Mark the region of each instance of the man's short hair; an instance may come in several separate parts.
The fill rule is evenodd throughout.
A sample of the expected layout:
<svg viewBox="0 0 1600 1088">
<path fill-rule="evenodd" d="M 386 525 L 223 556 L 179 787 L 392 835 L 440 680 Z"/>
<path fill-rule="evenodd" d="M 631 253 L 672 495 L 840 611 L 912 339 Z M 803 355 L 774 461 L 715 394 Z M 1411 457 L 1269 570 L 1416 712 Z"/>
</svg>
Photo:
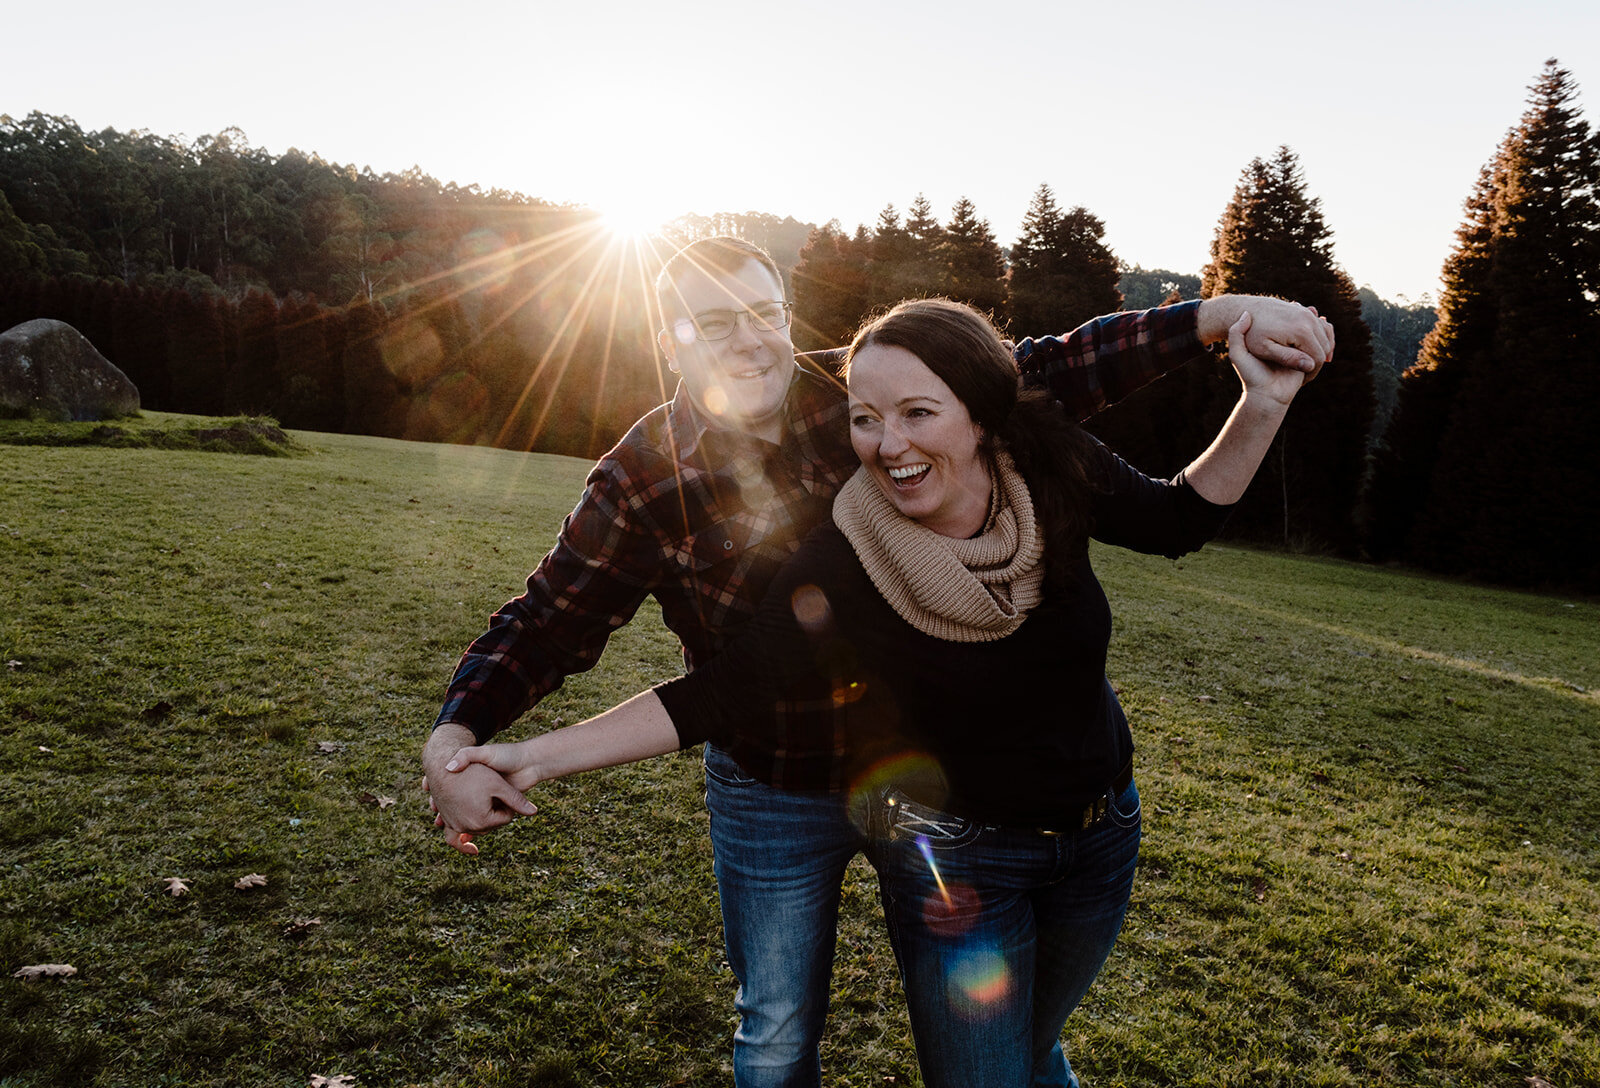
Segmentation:
<svg viewBox="0 0 1600 1088">
<path fill-rule="evenodd" d="M 783 290 L 783 277 L 771 256 L 761 247 L 745 240 L 729 236 L 718 236 L 697 240 L 683 247 L 666 262 L 658 275 L 655 286 L 658 300 L 665 316 L 675 311 L 676 283 L 691 270 L 709 274 L 736 275 L 753 259 L 770 272 L 776 284 Z"/>
</svg>

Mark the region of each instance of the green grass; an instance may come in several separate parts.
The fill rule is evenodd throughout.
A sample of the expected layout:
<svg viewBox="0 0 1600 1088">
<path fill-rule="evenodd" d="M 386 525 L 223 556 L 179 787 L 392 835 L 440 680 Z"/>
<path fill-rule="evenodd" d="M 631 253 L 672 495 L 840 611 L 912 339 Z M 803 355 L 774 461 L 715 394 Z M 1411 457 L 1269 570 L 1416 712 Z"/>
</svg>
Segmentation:
<svg viewBox="0 0 1600 1088">
<path fill-rule="evenodd" d="M 0 418 L 0 445 L 90 446 L 244 453 L 273 456 L 289 456 L 306 451 L 270 418 L 261 416 L 203 417 L 148 411 L 104 421 L 69 421 L 47 416 L 7 419 Z"/>
<path fill-rule="evenodd" d="M 580 490 L 587 465 L 565 458 L 297 433 L 309 455 L 278 459 L 162 449 L 0 445 L 0 900 L 0 1085 L 285 1085 L 349 1073 L 362 1085 L 728 1085 L 732 1006 L 694 754 L 582 777 L 535 792 L 541 815 L 486 837 L 475 860 L 442 846 L 417 785 L 417 754 L 458 653 L 549 545 Z M 1086 1085 L 1520 1085 L 1536 1074 L 1559 1088 L 1600 1084 L 1600 611 L 1592 601 L 1503 592 L 1361 566 L 1215 546 L 1178 564 L 1104 551 L 1095 559 L 1119 620 L 1110 669 L 1134 723 L 1147 824 L 1144 857 L 1125 936 L 1067 1034 Z M 857 862 L 847 888 L 824 1080 L 831 1085 L 915 1084 L 914 1061 L 869 869 Z M 535 714 L 530 728 L 578 719 L 676 671 L 675 646 L 648 605 L 593 673 L 573 679 Z M 70 962 L 76 977 L 25 983 L 8 977 L 18 966 Z M 270 883 L 247 893 L 232 882 L 255 871 Z M 169 875 L 190 883 L 184 899 L 164 893 Z"/>
</svg>

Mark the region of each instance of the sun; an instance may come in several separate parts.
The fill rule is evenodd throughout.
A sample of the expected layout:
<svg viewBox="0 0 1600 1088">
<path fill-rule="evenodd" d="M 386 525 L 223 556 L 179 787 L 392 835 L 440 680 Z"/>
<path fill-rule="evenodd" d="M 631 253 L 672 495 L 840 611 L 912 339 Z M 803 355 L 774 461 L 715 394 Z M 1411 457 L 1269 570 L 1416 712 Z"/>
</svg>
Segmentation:
<svg viewBox="0 0 1600 1088">
<path fill-rule="evenodd" d="M 673 216 L 661 208 L 637 203 L 618 202 L 600 209 L 602 225 L 614 238 L 627 241 L 641 241 L 661 233 L 662 228 Z"/>
</svg>

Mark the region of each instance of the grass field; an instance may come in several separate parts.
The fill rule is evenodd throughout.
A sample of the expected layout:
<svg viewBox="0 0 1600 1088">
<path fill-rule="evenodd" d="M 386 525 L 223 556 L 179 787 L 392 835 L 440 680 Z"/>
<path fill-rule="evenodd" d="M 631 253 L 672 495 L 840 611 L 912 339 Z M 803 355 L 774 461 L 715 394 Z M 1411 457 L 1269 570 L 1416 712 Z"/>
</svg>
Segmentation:
<svg viewBox="0 0 1600 1088">
<path fill-rule="evenodd" d="M 346 1075 L 357 1085 L 727 1085 L 733 985 L 724 961 L 694 752 L 538 789 L 539 816 L 487 837 L 473 860 L 442 846 L 417 785 L 417 755 L 457 655 L 548 546 L 580 490 L 586 465 L 557 457 L 298 433 L 299 456 L 268 457 L 168 449 L 0 444 L 0 902 L 0 1085 L 300 1085 Z M 1125 936 L 1066 1037 L 1086 1086 L 1600 1086 L 1600 609 L 1594 601 L 1505 592 L 1351 564 L 1214 546 L 1179 563 L 1103 551 L 1095 559 L 1118 620 L 1110 670 L 1135 726 L 1146 844 Z M 919 1083 L 869 869 L 858 861 L 847 889 L 824 1083 L 857 1086 Z M 677 671 L 676 647 L 648 605 L 592 673 L 572 680 L 524 725 L 574 721 Z M 22 981 L 12 971 L 46 962 L 74 965 L 75 976 Z"/>
</svg>

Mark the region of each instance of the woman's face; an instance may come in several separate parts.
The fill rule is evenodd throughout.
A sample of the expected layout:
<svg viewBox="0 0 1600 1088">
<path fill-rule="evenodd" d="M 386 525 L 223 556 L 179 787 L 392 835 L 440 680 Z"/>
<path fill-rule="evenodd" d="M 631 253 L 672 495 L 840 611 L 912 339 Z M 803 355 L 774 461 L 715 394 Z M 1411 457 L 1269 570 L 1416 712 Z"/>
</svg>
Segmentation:
<svg viewBox="0 0 1600 1088">
<path fill-rule="evenodd" d="M 850 426 L 853 449 L 879 488 L 902 514 L 943 535 L 966 539 L 980 531 L 987 518 L 991 485 L 985 457 L 980 451 L 981 433 L 964 404 L 914 353 L 899 347 L 870 344 L 854 354 L 849 371 Z"/>
</svg>

